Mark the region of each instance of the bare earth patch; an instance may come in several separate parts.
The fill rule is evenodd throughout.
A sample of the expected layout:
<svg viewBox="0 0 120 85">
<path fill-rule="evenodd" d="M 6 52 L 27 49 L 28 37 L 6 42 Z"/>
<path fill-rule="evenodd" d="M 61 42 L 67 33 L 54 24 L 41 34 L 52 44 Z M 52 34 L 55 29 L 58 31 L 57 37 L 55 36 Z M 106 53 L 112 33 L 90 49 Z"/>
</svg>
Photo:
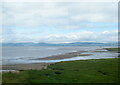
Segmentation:
<svg viewBox="0 0 120 85">
<path fill-rule="evenodd" d="M 32 64 L 17 64 L 3 65 L 2 68 L 4 70 L 20 70 L 20 71 L 24 70 L 35 69 L 37 70 L 40 69 L 38 70 L 42 69 L 46 69 L 48 65 L 52 64 L 50 63 L 34 63 Z"/>
</svg>

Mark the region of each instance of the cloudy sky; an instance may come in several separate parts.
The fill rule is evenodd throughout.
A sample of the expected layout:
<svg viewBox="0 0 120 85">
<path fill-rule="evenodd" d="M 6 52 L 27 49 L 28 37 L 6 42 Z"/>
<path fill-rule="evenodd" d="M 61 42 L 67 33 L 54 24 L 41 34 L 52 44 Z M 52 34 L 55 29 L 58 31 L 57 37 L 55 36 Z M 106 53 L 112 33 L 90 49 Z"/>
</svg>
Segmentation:
<svg viewBox="0 0 120 85">
<path fill-rule="evenodd" d="M 2 33 L 2 38 L 0 38 L 1 43 L 2 42 L 37 42 L 56 43 L 60 43 L 79 42 L 106 42 L 116 42 L 118 39 L 118 21 L 117 23 L 118 17 L 118 3 L 116 2 L 4 2 L 0 8 L 2 11 L 1 15 L 3 16 L 2 20 L 2 24 L 0 21 L 0 26 L 3 26 L 3 29 L 1 29 Z"/>
</svg>

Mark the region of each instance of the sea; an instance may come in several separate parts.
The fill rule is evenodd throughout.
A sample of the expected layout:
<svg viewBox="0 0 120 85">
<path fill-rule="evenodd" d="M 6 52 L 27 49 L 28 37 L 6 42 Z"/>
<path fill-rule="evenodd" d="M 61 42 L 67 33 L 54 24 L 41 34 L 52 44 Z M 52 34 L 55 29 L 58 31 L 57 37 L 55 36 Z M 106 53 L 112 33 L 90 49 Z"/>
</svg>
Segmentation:
<svg viewBox="0 0 120 85">
<path fill-rule="evenodd" d="M 49 63 L 65 61 L 82 60 L 91 59 L 95 59 L 112 58 L 116 58 L 118 55 L 118 53 L 114 52 L 107 51 L 107 50 L 103 48 L 112 48 L 116 46 L 70 46 L 72 47 L 65 46 L 67 47 L 63 46 L 3 46 L 1 47 L 0 48 L 2 52 L 1 58 L 0 60 L 2 64 L 2 65 L 11 64 L 21 64 L 38 63 Z M 58 55 L 72 52 L 76 52 L 79 51 L 87 51 L 82 53 L 83 54 L 91 54 L 93 55 L 85 56 L 77 56 L 72 58 L 68 58 L 55 60 L 37 60 L 37 58 L 43 58 L 55 55 Z"/>
</svg>

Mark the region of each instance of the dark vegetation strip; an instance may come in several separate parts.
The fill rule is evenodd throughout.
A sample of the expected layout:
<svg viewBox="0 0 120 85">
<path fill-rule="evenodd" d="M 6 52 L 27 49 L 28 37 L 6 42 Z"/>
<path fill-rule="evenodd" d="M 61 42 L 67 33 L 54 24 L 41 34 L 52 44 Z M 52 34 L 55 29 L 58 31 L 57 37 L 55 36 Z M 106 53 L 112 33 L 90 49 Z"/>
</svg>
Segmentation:
<svg viewBox="0 0 120 85">
<path fill-rule="evenodd" d="M 120 48 L 105 48 L 106 50 L 116 52 L 120 53 Z"/>
<path fill-rule="evenodd" d="M 120 48 L 104 48 L 109 51 L 114 52 L 120 53 Z M 120 55 L 117 56 L 120 57 Z"/>
</svg>

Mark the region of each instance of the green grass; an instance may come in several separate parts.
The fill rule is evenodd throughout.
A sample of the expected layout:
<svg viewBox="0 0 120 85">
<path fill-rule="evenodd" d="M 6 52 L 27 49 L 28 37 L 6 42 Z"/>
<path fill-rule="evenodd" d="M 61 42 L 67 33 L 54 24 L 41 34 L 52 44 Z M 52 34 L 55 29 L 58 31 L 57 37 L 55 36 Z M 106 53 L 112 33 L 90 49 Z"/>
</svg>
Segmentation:
<svg viewBox="0 0 120 85">
<path fill-rule="evenodd" d="M 94 59 L 90 60 L 85 60 L 71 61 L 56 63 L 49 66 L 48 67 L 47 69 L 39 70 L 30 70 L 22 71 L 19 73 L 3 73 L 3 83 L 114 83 L 118 82 L 118 59 Z"/>
<path fill-rule="evenodd" d="M 119 52 L 120 54 L 120 48 L 104 48 L 107 49 L 109 51 Z"/>
</svg>

